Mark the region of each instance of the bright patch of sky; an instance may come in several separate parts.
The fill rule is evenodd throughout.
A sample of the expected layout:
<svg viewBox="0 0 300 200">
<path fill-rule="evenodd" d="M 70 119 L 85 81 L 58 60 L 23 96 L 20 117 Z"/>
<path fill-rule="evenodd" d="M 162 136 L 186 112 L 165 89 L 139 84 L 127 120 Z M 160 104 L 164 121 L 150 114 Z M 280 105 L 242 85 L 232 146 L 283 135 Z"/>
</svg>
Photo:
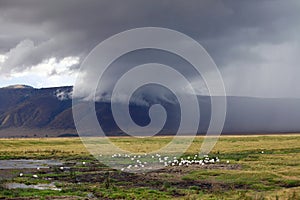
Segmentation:
<svg viewBox="0 0 300 200">
<path fill-rule="evenodd" d="M 8 76 L 1 77 L 0 82 L 0 87 L 4 87 L 9 85 L 22 84 L 26 83 L 27 84 L 37 88 L 46 87 L 52 87 L 66 85 L 73 85 L 75 81 L 77 74 L 74 70 L 70 70 L 71 66 L 78 65 L 80 61 L 79 57 L 66 57 L 58 61 L 56 58 L 51 58 L 46 60 L 41 63 L 26 70 L 21 72 L 13 72 Z M 0 62 L 4 62 L 5 56 L 1 55 L 0 58 Z"/>
<path fill-rule="evenodd" d="M 3 55 L 0 54 L 0 63 L 6 62 L 5 61 L 7 58 L 7 56 Z"/>
</svg>

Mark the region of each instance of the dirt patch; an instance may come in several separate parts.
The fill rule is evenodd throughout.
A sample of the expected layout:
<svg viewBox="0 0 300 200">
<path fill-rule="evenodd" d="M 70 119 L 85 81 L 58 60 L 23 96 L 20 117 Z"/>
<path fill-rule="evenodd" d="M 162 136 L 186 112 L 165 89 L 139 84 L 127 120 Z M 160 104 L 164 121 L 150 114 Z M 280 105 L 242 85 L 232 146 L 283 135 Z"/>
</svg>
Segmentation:
<svg viewBox="0 0 300 200">
<path fill-rule="evenodd" d="M 210 164 L 206 165 L 198 165 L 180 166 L 171 166 L 163 168 L 154 172 L 155 173 L 175 173 L 182 172 L 184 173 L 193 171 L 201 169 L 215 169 L 232 170 L 238 170 L 242 169 L 242 166 L 238 164 Z"/>
<path fill-rule="evenodd" d="M 183 166 L 173 166 L 167 167 L 163 169 L 151 172 L 143 173 L 136 174 L 116 171 L 100 171 L 78 175 L 72 179 L 68 177 L 64 177 L 62 181 L 74 182 L 73 181 L 84 183 L 84 182 L 93 183 L 103 183 L 109 181 L 113 184 L 123 187 L 127 188 L 138 187 L 146 187 L 161 190 L 165 188 L 175 187 L 181 189 L 188 189 L 191 187 L 198 188 L 202 190 L 215 190 L 216 188 L 219 190 L 226 190 L 242 188 L 248 187 L 244 185 L 230 185 L 219 182 L 211 181 L 199 180 L 183 180 L 183 177 L 188 174 L 192 171 L 204 169 L 215 169 L 234 170 L 241 169 L 241 165 L 236 165 L 214 164 L 215 165 L 198 166 L 200 165 Z M 57 177 L 60 179 L 63 177 Z"/>
</svg>

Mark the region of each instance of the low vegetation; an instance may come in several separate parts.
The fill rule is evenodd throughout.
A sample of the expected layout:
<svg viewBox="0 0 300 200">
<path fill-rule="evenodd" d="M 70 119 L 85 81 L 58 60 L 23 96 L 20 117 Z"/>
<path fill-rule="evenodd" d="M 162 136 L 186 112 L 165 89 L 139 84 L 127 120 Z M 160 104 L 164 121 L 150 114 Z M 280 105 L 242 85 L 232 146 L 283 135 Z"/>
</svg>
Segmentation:
<svg viewBox="0 0 300 200">
<path fill-rule="evenodd" d="M 219 158 L 219 162 L 202 165 L 196 164 L 180 166 L 176 165 L 167 167 L 157 171 L 135 174 L 111 169 L 97 161 L 85 148 L 79 138 L 54 138 L 32 139 L 0 139 L 0 160 L 15 159 L 54 159 L 63 161 L 63 166 L 55 166 L 43 169 L 28 169 L 0 170 L 0 197 L 19 199 L 30 197 L 30 199 L 243 199 L 247 200 L 256 199 L 288 199 L 295 200 L 300 199 L 300 135 L 274 135 L 272 136 L 222 136 L 208 157 Z M 135 139 L 127 137 L 110 139 L 114 144 L 124 149 L 140 153 L 145 153 L 154 148 L 158 149 L 168 143 L 173 138 L 169 137 L 157 137 L 145 139 Z M 27 185 L 49 184 L 54 183 L 59 190 L 15 189 L 7 189 L 6 183 L 23 183 Z M 192 157 L 199 152 L 203 137 L 197 137 L 182 159 Z"/>
</svg>

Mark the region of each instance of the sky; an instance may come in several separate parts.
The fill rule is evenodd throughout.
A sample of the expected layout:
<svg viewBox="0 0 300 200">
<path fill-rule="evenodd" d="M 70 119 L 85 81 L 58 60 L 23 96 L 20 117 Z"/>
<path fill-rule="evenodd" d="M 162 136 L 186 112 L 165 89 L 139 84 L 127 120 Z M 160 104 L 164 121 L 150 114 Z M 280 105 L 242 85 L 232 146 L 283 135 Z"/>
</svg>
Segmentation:
<svg viewBox="0 0 300 200">
<path fill-rule="evenodd" d="M 186 1 L 178 0 L 70 0 L 0 0 L 0 87 L 15 84 L 24 84 L 33 86 L 37 88 L 68 85 L 73 85 L 78 75 L 80 64 L 94 47 L 110 36 L 129 29 L 141 27 L 162 27 L 179 31 L 193 38 L 203 46 L 214 60 L 220 71 L 224 81 L 227 95 L 281 98 L 300 98 L 300 81 L 299 77 L 300 71 L 300 22 L 300 0 L 253 0 L 249 1 L 231 0 L 190 0 Z M 152 59 L 165 62 L 171 65 L 175 65 L 183 71 L 188 68 L 185 63 L 175 59 L 170 55 L 162 56 L 155 52 L 150 52 L 151 56 L 146 56 L 148 52 L 135 55 L 130 59 L 120 59 L 116 65 L 116 70 L 109 73 L 112 78 L 106 78 L 112 80 L 118 73 L 118 68 L 136 62 L 135 59 L 149 62 Z M 192 83 L 200 94 L 204 91 L 202 83 L 196 81 Z"/>
</svg>

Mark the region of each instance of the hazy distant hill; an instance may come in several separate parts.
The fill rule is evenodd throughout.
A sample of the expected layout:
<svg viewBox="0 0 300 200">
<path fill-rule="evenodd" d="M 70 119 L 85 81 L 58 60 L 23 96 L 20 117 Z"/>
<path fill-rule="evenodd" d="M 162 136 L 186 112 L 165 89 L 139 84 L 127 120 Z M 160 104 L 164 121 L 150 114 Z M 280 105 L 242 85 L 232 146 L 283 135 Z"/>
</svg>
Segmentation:
<svg viewBox="0 0 300 200">
<path fill-rule="evenodd" d="M 0 88 L 0 137 L 30 137 L 34 136 L 38 137 L 53 136 L 67 136 L 77 134 L 75 128 L 72 112 L 72 101 L 69 94 L 71 93 L 73 87 L 62 87 L 37 89 L 26 86 L 8 86 L 10 87 Z M 96 105 L 97 115 L 102 127 L 108 135 L 121 135 L 122 133 L 113 120 L 110 104 L 106 102 L 97 102 Z M 149 118 L 147 114 L 148 109 L 147 107 L 134 104 L 130 106 L 137 123 L 143 124 L 149 123 Z M 166 126 L 167 132 L 173 131 L 170 125 L 168 129 Z M 81 106 L 79 102 L 77 106 Z M 168 106 L 167 102 L 164 106 Z"/>
<path fill-rule="evenodd" d="M 18 85 L 4 88 L 0 88 L 0 137 L 20 137 L 71 136 L 75 136 L 76 132 L 73 120 L 72 111 L 72 101 L 69 94 L 72 92 L 72 87 L 63 87 L 36 89 L 29 86 Z M 254 133 L 279 132 L 296 132 L 300 130 L 300 99 L 267 99 L 240 97 L 227 97 L 228 105 L 226 122 L 224 128 L 224 133 L 239 133 L 243 134 Z M 156 103 L 160 103 L 164 105 L 168 112 L 168 120 L 160 134 L 173 134 L 177 129 L 180 121 L 179 106 L 176 102 L 167 102 L 158 98 L 154 99 L 143 99 L 150 104 L 131 104 L 130 109 L 131 115 L 136 123 L 140 125 L 147 125 L 150 121 L 148 114 L 149 106 Z M 116 125 L 111 112 L 110 103 L 104 102 L 98 102 L 96 105 L 96 112 L 100 123 L 104 131 L 109 135 L 124 135 Z M 199 96 L 201 115 L 200 127 L 198 132 L 202 133 L 206 131 L 210 120 L 210 97 Z"/>
<path fill-rule="evenodd" d="M 70 99 L 60 100 L 57 96 L 60 90 L 69 91 L 73 89 L 71 87 L 49 88 L 41 89 L 37 89 L 27 86 L 22 87 L 20 86 L 12 86 L 0 89 L 0 136 L 8 136 L 12 135 L 23 136 L 32 136 L 31 132 L 38 135 L 42 129 L 46 133 L 40 135 L 42 136 L 48 135 L 48 133 L 52 134 L 61 132 L 61 130 L 74 129 L 74 126 L 72 121 L 72 117 L 66 120 L 64 126 L 48 126 L 52 123 L 55 123 L 57 117 L 65 110 L 71 107 L 72 103 Z M 15 133 L 11 133 L 13 129 Z M 26 134 L 22 135 L 24 131 Z"/>
</svg>

